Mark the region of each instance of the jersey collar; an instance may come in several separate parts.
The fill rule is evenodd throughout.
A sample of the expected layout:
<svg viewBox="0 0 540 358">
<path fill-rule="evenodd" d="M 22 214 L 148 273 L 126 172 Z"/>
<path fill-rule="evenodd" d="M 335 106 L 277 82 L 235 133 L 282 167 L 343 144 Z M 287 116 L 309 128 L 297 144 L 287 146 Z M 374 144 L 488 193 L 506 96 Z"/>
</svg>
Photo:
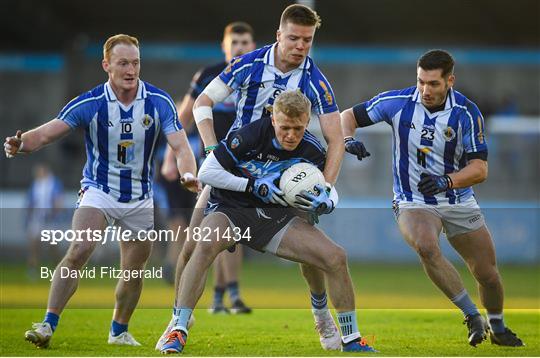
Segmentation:
<svg viewBox="0 0 540 358">
<path fill-rule="evenodd" d="M 275 42 L 275 43 L 271 45 L 264 58 L 264 63 L 277 69 L 275 65 L 275 50 L 277 46 L 277 42 Z M 305 60 L 303 62 L 297 69 L 301 69 L 301 70 L 308 69 L 310 66 L 309 56 L 306 56 Z M 296 70 L 296 69 L 292 69 L 294 70 L 288 72 L 290 72 Z"/>
<path fill-rule="evenodd" d="M 104 89 L 105 95 L 108 101 L 117 101 L 117 97 L 112 89 L 112 88 L 109 81 L 107 81 L 104 85 Z M 139 79 L 138 82 L 138 87 L 137 94 L 135 98 L 135 100 L 145 99 L 147 97 L 147 93 L 144 82 L 143 81 Z"/>
</svg>

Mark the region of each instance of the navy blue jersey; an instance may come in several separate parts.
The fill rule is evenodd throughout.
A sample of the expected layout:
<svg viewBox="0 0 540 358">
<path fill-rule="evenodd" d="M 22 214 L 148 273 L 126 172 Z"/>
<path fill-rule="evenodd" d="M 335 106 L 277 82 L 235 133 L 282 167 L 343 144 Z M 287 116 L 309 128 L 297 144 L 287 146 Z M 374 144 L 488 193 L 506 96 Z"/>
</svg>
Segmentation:
<svg viewBox="0 0 540 358">
<path fill-rule="evenodd" d="M 240 129 L 229 134 L 227 138 L 220 143 L 214 154 L 221 165 L 228 171 L 237 176 L 256 179 L 277 172 L 282 172 L 294 164 L 302 162 L 308 162 L 323 170 L 325 162 L 325 150 L 317 138 L 307 131 L 297 148 L 292 151 L 283 150 L 275 137 L 275 133 L 270 118 L 263 118 L 244 126 Z M 209 202 L 211 206 L 219 204 L 234 208 L 242 208 L 283 207 L 275 204 L 265 204 L 252 194 L 239 192 L 216 188 L 212 188 L 211 196 Z"/>
<path fill-rule="evenodd" d="M 215 135 L 218 142 L 225 138 L 235 119 L 236 113 L 235 103 L 236 93 L 233 93 L 222 102 L 216 103 L 213 108 L 214 128 Z M 194 100 L 201 94 L 208 84 L 226 68 L 227 64 L 226 62 L 220 62 L 220 63 L 206 67 L 196 73 L 193 78 L 188 93 Z"/>
</svg>

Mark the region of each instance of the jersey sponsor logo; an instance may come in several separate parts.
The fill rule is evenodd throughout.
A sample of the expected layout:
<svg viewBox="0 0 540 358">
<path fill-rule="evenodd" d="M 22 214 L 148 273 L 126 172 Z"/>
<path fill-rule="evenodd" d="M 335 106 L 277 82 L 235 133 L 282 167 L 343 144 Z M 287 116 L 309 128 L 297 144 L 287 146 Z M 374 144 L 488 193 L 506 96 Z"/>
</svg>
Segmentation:
<svg viewBox="0 0 540 358">
<path fill-rule="evenodd" d="M 125 141 L 119 143 L 118 146 L 117 160 L 122 163 L 126 164 L 131 161 L 135 158 L 135 146 L 133 141 Z"/>
<path fill-rule="evenodd" d="M 422 147 L 424 148 L 418 148 L 417 151 L 417 163 L 421 166 L 425 168 L 427 168 L 427 161 L 428 155 L 431 151 L 431 149 L 426 147 Z"/>
<path fill-rule="evenodd" d="M 328 105 L 333 105 L 333 97 L 330 92 L 326 84 L 321 80 L 320 79 L 319 83 L 324 92 L 324 97 Z"/>
<path fill-rule="evenodd" d="M 133 122 L 133 118 L 132 117 L 128 117 L 126 118 L 122 118 L 120 119 L 120 123 L 131 123 Z"/>
<path fill-rule="evenodd" d="M 449 142 L 453 140 L 456 136 L 456 134 L 455 130 L 451 127 L 448 127 L 444 129 L 443 134 L 445 141 Z"/>
<path fill-rule="evenodd" d="M 141 123 L 143 127 L 143 128 L 148 129 L 151 127 L 154 121 L 154 120 L 150 115 L 146 114 L 145 114 L 143 118 L 142 116 Z"/>
</svg>

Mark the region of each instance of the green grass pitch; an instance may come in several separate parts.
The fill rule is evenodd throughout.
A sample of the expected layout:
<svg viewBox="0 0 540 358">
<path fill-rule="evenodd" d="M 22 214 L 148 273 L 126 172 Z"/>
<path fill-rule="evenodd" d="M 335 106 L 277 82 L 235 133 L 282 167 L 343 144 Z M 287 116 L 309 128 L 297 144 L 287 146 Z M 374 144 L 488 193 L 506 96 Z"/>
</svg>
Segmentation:
<svg viewBox="0 0 540 358">
<path fill-rule="evenodd" d="M 538 266 L 504 266 L 500 268 L 506 291 L 506 322 L 528 344 L 521 348 L 504 348 L 492 345 L 487 341 L 476 348 L 468 346 L 461 314 L 453 308 L 425 276 L 419 265 L 352 264 L 351 271 L 356 290 L 357 310 L 360 330 L 384 356 L 540 356 L 540 290 Z M 42 320 L 49 282 L 44 281 L 30 282 L 25 279 L 25 272 L 19 267 L 2 265 L 1 271 L 1 307 L 0 356 L 157 356 L 154 345 L 169 319 L 173 293 L 170 287 L 158 280 L 147 280 L 141 302 L 130 323 L 130 330 L 144 347 L 124 347 L 110 346 L 106 343 L 114 299 L 114 280 L 82 280 L 78 290 L 68 308 L 64 313 L 49 349 L 39 350 L 23 339 L 23 332 L 34 322 Z M 240 290 L 246 302 L 256 308 L 251 315 L 237 316 L 210 315 L 205 311 L 211 300 L 212 289 L 209 283 L 195 314 L 197 324 L 191 329 L 184 355 L 191 356 L 336 356 L 344 353 L 323 351 L 320 347 L 309 307 L 309 297 L 297 266 L 275 262 L 258 264 L 249 263 L 244 266 Z M 478 303 L 475 287 L 470 275 L 461 269 L 467 288 Z"/>
</svg>

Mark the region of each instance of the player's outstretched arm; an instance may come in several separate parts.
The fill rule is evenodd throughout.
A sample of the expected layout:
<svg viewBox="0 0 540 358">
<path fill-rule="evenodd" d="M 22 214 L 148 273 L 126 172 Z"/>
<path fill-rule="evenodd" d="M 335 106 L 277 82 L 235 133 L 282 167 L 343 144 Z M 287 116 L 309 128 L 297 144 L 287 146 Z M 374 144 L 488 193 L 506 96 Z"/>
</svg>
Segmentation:
<svg viewBox="0 0 540 358">
<path fill-rule="evenodd" d="M 71 130 L 70 126 L 60 119 L 54 119 L 32 130 L 22 133 L 22 131 L 18 130 L 15 136 L 7 137 L 5 141 L 4 148 L 6 156 L 10 158 L 20 153 L 30 153 L 40 149 L 66 135 Z"/>
<path fill-rule="evenodd" d="M 357 156 L 357 159 L 361 161 L 363 158 L 371 156 L 370 154 L 366 149 L 363 143 L 355 139 L 354 138 L 355 129 L 359 127 L 352 108 L 350 108 L 341 113 L 341 124 L 343 131 L 344 136 L 345 150 L 349 153 Z"/>
<path fill-rule="evenodd" d="M 201 184 L 195 176 L 197 170 L 195 157 L 188 140 L 184 129 L 167 134 L 167 140 L 176 158 L 177 167 L 181 177 L 181 184 L 189 190 L 193 192 L 197 192 L 201 190 Z"/>
<path fill-rule="evenodd" d="M 352 108 L 350 108 L 341 113 L 341 124 L 343 132 L 344 137 L 354 137 L 355 131 L 358 126 L 355 118 L 354 115 Z"/>
<path fill-rule="evenodd" d="M 322 133 L 328 145 L 325 166 L 323 173 L 326 181 L 332 185 L 334 185 L 337 180 L 339 173 L 345 149 L 344 150 L 343 134 L 340 122 L 340 115 L 338 111 L 321 115 L 319 119 Z"/>
<path fill-rule="evenodd" d="M 234 91 L 229 87 L 217 76 L 215 79 L 211 81 L 201 94 L 196 98 L 193 108 L 193 115 L 202 140 L 205 146 L 205 151 L 214 149 L 218 145 L 214 130 L 212 110 L 215 104 L 223 101 Z"/>
</svg>

